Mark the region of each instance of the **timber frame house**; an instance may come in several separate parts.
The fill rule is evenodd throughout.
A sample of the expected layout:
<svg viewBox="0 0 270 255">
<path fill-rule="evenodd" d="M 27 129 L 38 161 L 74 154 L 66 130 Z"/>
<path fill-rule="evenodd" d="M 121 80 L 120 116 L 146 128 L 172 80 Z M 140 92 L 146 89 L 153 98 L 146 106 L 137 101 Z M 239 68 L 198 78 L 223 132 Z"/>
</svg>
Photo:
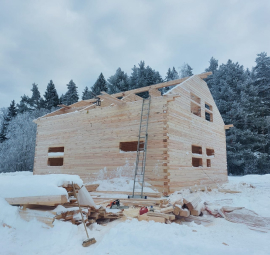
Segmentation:
<svg viewBox="0 0 270 255">
<path fill-rule="evenodd" d="M 145 174 L 145 181 L 155 189 L 166 194 L 176 191 L 183 187 L 191 187 L 195 185 L 199 187 L 211 186 L 216 183 L 222 183 L 227 181 L 227 169 L 225 129 L 231 127 L 225 125 L 204 79 L 212 73 L 205 73 L 189 77 L 110 95 L 105 93 L 99 96 L 101 102 L 99 107 L 96 103 L 97 99 L 84 100 L 68 106 L 62 105 L 61 109 L 34 120 L 37 125 L 36 147 L 35 151 L 34 174 L 45 174 L 54 173 L 77 174 L 82 178 L 85 183 L 96 180 L 126 176 L 133 180 L 135 165 L 142 104 L 143 99 L 136 94 L 144 92 L 148 92 L 151 97 L 151 104 L 148 125 L 148 138 Z M 176 85 L 166 93 L 162 95 L 158 89 Z"/>
</svg>

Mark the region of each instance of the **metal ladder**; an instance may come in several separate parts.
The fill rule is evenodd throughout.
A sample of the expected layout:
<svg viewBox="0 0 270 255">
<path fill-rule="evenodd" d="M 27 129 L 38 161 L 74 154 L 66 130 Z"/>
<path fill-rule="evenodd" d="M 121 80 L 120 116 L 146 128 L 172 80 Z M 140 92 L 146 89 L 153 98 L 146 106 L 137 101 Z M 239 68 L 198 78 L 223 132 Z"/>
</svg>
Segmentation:
<svg viewBox="0 0 270 255">
<path fill-rule="evenodd" d="M 150 109 L 151 98 L 150 95 L 147 99 L 143 99 L 141 114 L 138 142 L 137 147 L 137 153 L 135 169 L 133 192 L 131 196 L 128 197 L 130 198 L 147 198 L 146 196 L 144 197 L 143 195 L 144 179 L 145 173 L 146 155 L 147 151 L 148 131 L 148 124 Z M 135 195 L 135 189 L 136 183 L 141 183 L 141 195 Z"/>
</svg>

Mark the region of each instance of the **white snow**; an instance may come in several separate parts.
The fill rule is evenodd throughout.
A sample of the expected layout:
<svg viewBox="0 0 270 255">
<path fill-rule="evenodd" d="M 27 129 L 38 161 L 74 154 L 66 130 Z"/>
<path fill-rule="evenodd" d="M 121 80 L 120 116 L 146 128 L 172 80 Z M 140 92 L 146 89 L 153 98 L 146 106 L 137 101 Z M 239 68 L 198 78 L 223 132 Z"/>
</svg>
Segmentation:
<svg viewBox="0 0 270 255">
<path fill-rule="evenodd" d="M 11 254 L 15 255 L 34 254 L 44 255 L 48 254 L 67 255 L 71 254 L 120 255 L 135 255 L 139 254 L 150 255 L 180 254 L 191 255 L 197 254 L 206 255 L 210 254 L 227 255 L 243 255 L 250 254 L 269 255 L 269 249 L 270 231 L 266 233 L 250 230 L 246 225 L 229 222 L 222 218 L 215 219 L 212 225 L 206 227 L 192 223 L 181 225 L 175 223 L 169 224 L 131 220 L 124 221 L 118 220 L 104 226 L 93 224 L 88 228 L 89 237 L 95 237 L 97 243 L 86 248 L 82 247 L 82 242 L 87 238 L 82 224 L 78 226 L 73 225 L 69 222 L 55 221 L 53 228 L 47 228 L 44 224 L 34 220 L 27 222 L 19 218 L 18 207 L 11 206 L 0 196 L 0 237 L 1 254 Z M 270 205 L 270 175 L 259 176 L 255 175 L 240 177 L 229 177 L 229 182 L 221 188 L 241 191 L 241 193 L 227 194 L 214 190 L 210 192 L 197 192 L 202 200 L 214 206 L 241 206 L 254 211 L 261 216 L 269 217 Z M 0 174 L 0 187 L 6 175 L 10 177 L 9 182 L 14 178 L 20 177 L 25 179 L 32 178 L 30 174 L 13 173 L 15 174 Z M 177 200 L 190 191 L 182 190 L 171 195 L 170 200 Z M 57 206 L 56 211 L 60 211 L 64 209 Z"/>
<path fill-rule="evenodd" d="M 49 152 L 48 155 L 48 157 L 63 157 L 64 156 L 64 152 Z"/>
<path fill-rule="evenodd" d="M 78 175 L 57 174 L 43 175 L 34 175 L 30 172 L 16 172 L 12 173 L 0 173 L 0 196 L 6 198 L 36 196 L 64 195 L 68 195 L 65 189 L 61 187 L 64 183 L 70 182 L 69 183 L 73 182 L 82 187 L 83 182 Z"/>
<path fill-rule="evenodd" d="M 97 189 L 97 191 L 127 191 L 131 192 L 133 189 L 133 185 L 134 183 L 132 179 L 127 177 L 121 177 L 119 178 L 115 178 L 103 180 L 98 180 L 91 183 L 92 184 L 99 184 L 99 186 Z M 148 192 L 153 193 L 158 192 L 147 186 L 151 186 L 146 182 L 144 184 L 144 192 Z M 135 192 L 140 191 L 141 187 L 138 183 L 136 183 L 135 190 Z"/>
</svg>

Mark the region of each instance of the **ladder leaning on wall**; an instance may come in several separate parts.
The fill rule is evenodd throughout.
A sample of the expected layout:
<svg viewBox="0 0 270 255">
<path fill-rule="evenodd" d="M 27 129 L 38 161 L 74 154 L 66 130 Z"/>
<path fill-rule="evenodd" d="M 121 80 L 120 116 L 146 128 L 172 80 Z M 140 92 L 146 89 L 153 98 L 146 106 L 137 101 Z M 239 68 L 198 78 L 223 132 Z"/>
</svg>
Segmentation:
<svg viewBox="0 0 270 255">
<path fill-rule="evenodd" d="M 137 153 L 134 179 L 133 192 L 131 196 L 128 197 L 130 198 L 148 198 L 145 196 L 143 196 L 144 180 L 145 175 L 146 155 L 147 151 L 148 133 L 148 123 L 150 110 L 151 96 L 147 97 L 149 98 L 143 99 L 142 106 L 140 122 L 139 133 L 137 148 Z M 138 183 L 141 185 L 140 190 L 141 195 L 135 195 L 136 183 Z"/>
</svg>

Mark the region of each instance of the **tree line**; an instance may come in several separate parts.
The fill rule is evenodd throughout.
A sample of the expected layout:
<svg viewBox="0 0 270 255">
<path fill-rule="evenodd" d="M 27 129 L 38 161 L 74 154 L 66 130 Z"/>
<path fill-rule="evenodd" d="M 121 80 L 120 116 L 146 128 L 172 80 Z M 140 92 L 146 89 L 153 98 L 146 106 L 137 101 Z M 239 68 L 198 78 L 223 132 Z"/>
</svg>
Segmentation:
<svg viewBox="0 0 270 255">
<path fill-rule="evenodd" d="M 209 62 L 209 66 L 204 70 L 214 73 L 205 79 L 222 116 L 225 124 L 234 124 L 234 128 L 226 131 L 228 172 L 233 175 L 256 174 L 270 173 L 270 143 L 269 139 L 270 127 L 270 59 L 265 52 L 258 54 L 255 61 L 256 65 L 250 70 L 245 68 L 237 62 L 229 60 L 224 64 L 219 65 L 217 60 L 212 57 Z M 8 108 L 3 108 L 0 114 L 0 172 L 32 170 L 34 161 L 36 126 L 32 120 L 57 109 L 60 104 L 70 105 L 79 101 L 78 88 L 73 80 L 68 83 L 66 93 L 59 96 L 52 80 L 51 79 L 42 98 L 36 83 L 32 84 L 32 96 L 23 95 L 18 105 L 13 100 Z M 193 75 L 191 66 L 185 63 L 178 71 L 175 67 L 169 68 L 164 78 L 155 70 L 141 61 L 138 65 L 133 67 L 130 76 L 119 67 L 114 74 L 106 80 L 102 72 L 91 87 L 86 86 L 81 96 L 82 100 L 93 99 L 104 91 L 111 94 L 147 86 Z M 165 92 L 170 88 L 163 88 L 161 92 Z"/>
</svg>

